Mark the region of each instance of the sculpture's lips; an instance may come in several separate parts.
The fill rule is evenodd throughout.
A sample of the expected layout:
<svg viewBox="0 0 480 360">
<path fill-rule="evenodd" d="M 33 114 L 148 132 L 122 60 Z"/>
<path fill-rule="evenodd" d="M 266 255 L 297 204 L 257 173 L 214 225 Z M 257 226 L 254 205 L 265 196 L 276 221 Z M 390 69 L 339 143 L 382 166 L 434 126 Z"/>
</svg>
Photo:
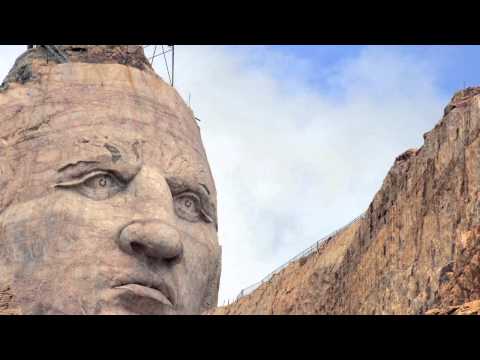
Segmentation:
<svg viewBox="0 0 480 360">
<path fill-rule="evenodd" d="M 172 289 L 167 285 L 163 283 L 154 285 L 150 284 L 137 282 L 125 283 L 115 287 L 113 289 L 126 290 L 139 296 L 153 299 L 167 306 L 174 307 L 175 301 Z"/>
</svg>

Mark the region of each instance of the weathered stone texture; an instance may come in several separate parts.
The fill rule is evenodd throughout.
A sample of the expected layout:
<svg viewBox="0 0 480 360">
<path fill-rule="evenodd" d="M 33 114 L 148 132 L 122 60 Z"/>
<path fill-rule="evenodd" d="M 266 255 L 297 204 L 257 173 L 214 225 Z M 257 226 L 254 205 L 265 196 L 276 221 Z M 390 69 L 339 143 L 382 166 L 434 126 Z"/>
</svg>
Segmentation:
<svg viewBox="0 0 480 360">
<path fill-rule="evenodd" d="M 469 302 L 464 304 L 432 309 L 426 312 L 426 315 L 480 315 L 480 299 L 475 301 Z"/>
<path fill-rule="evenodd" d="M 14 301 L 14 297 L 9 287 L 5 287 L 7 288 L 0 288 L 0 315 L 19 315 L 20 313 L 19 309 L 17 308 L 16 307 Z"/>
<path fill-rule="evenodd" d="M 76 63 L 119 64 L 130 66 L 144 71 L 154 73 L 150 63 L 144 54 L 142 45 L 57 45 L 59 49 L 67 55 L 69 62 Z M 0 91 L 5 90 L 11 82 L 17 82 L 23 84 L 32 80 L 38 79 L 38 75 L 35 74 L 39 68 L 56 64 L 56 59 L 50 55 L 44 48 L 38 46 L 23 53 L 17 60 L 0 87 Z"/>
</svg>

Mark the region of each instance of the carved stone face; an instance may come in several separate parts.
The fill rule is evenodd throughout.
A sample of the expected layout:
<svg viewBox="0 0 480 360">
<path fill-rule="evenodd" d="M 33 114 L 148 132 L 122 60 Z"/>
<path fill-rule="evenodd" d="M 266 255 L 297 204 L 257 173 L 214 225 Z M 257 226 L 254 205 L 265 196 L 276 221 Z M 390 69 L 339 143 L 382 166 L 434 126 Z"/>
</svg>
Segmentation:
<svg viewBox="0 0 480 360">
<path fill-rule="evenodd" d="M 90 64 L 70 63 L 38 70 L 40 80 L 22 85 L 14 83 L 0 99 L 0 281 L 7 282 L 22 313 L 31 314 L 196 314 L 216 305 L 220 272 L 220 249 L 217 238 L 216 191 L 202 144 L 198 127 L 191 112 L 174 90 L 152 74 L 117 64 Z"/>
</svg>

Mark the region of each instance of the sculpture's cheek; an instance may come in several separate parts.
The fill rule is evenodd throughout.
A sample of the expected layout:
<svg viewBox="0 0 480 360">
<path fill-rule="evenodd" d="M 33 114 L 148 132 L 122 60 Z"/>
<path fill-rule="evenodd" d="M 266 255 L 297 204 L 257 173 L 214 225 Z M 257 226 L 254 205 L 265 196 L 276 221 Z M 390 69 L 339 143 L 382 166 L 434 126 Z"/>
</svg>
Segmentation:
<svg viewBox="0 0 480 360">
<path fill-rule="evenodd" d="M 115 299 L 109 297 L 112 284 L 123 275 L 131 273 L 141 273 L 147 269 L 141 259 L 124 253 L 119 249 L 115 240 L 123 227 L 134 219 L 151 218 L 153 214 L 167 219 L 172 214 L 158 206 L 155 214 L 148 205 L 146 214 L 138 213 L 138 206 L 131 206 L 133 200 L 127 196 L 118 196 L 105 201 L 92 201 L 70 192 L 59 191 L 45 197 L 13 206 L 4 213 L 0 222 L 2 241 L 0 248 L 0 258 L 2 262 L 14 263 L 13 268 L 18 269 L 15 281 L 19 297 L 31 310 L 24 306 L 25 311 L 63 313 L 95 313 L 100 308 L 109 312 L 122 312 L 116 307 Z M 215 266 L 220 255 L 215 231 L 212 224 L 194 223 L 169 219 L 181 234 L 184 250 L 183 256 L 173 264 L 167 265 L 158 262 L 154 268 L 160 275 L 165 273 L 177 290 L 179 300 L 178 311 L 185 313 L 194 313 L 202 311 L 201 307 L 206 297 L 211 297 L 208 286 L 216 272 Z M 36 299 L 34 293 L 42 293 L 41 299 Z"/>
<path fill-rule="evenodd" d="M 201 308 L 207 299 L 214 299 L 210 301 L 216 302 L 217 294 L 218 289 L 209 285 L 216 281 L 218 263 L 220 260 L 220 248 L 217 241 L 216 234 L 212 237 L 204 238 L 204 231 L 199 230 L 194 233 L 189 234 L 183 231 L 183 242 L 184 252 L 182 261 L 178 265 L 178 271 L 174 272 L 179 289 L 185 308 L 189 310 L 187 313 L 198 313 L 206 309 Z"/>
<path fill-rule="evenodd" d="M 0 267 L 11 270 L 11 279 L 4 279 L 13 286 L 17 297 L 21 303 L 26 304 L 25 311 L 37 312 L 47 308 L 39 303 L 46 304 L 55 312 L 82 313 L 80 302 L 93 303 L 92 297 L 98 294 L 99 290 L 108 286 L 115 272 L 107 268 L 113 263 L 120 267 L 126 265 L 126 259 L 115 245 L 114 238 L 121 227 L 129 217 L 128 210 L 120 211 L 103 205 L 99 212 L 92 211 L 84 201 L 69 194 L 59 192 L 42 198 L 11 206 L 0 217 Z M 41 297 L 34 296 L 41 293 Z"/>
<path fill-rule="evenodd" d="M 76 248 L 109 248 L 113 247 L 112 239 L 122 226 L 131 216 L 128 210 L 106 204 L 94 204 L 93 208 L 88 202 L 83 201 L 79 197 L 64 193 L 60 193 L 12 206 L 6 210 L 1 220 L 1 234 L 4 251 L 14 253 L 16 257 L 6 256 L 0 258 L 12 261 L 29 261 L 61 254 Z M 105 240 L 98 242 L 98 237 Z M 97 241 L 92 240 L 97 237 Z"/>
</svg>

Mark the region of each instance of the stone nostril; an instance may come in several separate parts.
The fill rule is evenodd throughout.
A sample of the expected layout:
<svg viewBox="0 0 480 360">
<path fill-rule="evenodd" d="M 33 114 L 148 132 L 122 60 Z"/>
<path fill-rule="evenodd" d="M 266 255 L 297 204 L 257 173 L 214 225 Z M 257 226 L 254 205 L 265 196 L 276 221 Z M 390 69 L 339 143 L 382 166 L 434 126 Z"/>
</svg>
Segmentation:
<svg viewBox="0 0 480 360">
<path fill-rule="evenodd" d="M 146 246 L 138 242 L 135 242 L 135 241 L 131 243 L 130 246 L 133 252 L 136 253 L 141 254 L 146 252 Z"/>
</svg>

